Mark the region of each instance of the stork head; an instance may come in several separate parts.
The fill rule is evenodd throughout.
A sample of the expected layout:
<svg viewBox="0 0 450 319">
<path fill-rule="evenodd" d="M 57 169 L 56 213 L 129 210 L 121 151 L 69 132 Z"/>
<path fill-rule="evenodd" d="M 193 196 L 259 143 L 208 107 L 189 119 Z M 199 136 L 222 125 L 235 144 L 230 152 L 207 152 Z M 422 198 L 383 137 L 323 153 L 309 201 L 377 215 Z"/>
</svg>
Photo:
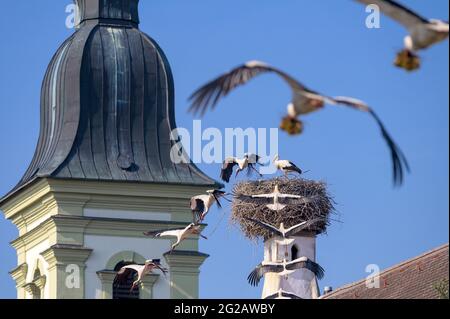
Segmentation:
<svg viewBox="0 0 450 319">
<path fill-rule="evenodd" d="M 273 159 L 273 162 L 275 162 L 279 160 L 279 156 L 277 153 Z"/>
<path fill-rule="evenodd" d="M 296 117 L 290 115 L 286 115 L 282 120 L 280 124 L 280 129 L 284 131 L 288 134 L 293 136 L 294 135 L 299 135 L 303 133 L 304 127 L 303 122 L 296 118 Z"/>
</svg>

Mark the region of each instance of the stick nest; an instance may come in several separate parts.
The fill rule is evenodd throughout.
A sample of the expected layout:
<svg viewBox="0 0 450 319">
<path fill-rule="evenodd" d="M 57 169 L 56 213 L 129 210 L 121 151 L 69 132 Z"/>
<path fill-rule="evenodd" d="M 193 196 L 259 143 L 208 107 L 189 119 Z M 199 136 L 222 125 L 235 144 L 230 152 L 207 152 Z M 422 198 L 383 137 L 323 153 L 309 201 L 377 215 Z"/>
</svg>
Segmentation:
<svg viewBox="0 0 450 319">
<path fill-rule="evenodd" d="M 250 240 L 267 239 L 271 236 L 271 232 L 244 218 L 252 218 L 278 227 L 282 223 L 288 228 L 306 221 L 319 218 L 323 220 L 315 224 L 305 231 L 317 234 L 325 233 L 330 221 L 329 217 L 334 211 L 334 201 L 327 191 L 326 183 L 322 182 L 312 181 L 299 178 L 295 179 L 277 178 L 269 180 L 241 182 L 235 185 L 233 192 L 234 197 L 232 208 L 231 222 L 234 224 L 239 224 L 242 231 Z M 272 211 L 263 203 L 259 200 L 239 199 L 241 195 L 248 196 L 272 193 L 277 184 L 281 193 L 303 196 L 307 198 L 315 198 L 311 202 L 304 204 L 287 205 L 282 211 Z"/>
</svg>

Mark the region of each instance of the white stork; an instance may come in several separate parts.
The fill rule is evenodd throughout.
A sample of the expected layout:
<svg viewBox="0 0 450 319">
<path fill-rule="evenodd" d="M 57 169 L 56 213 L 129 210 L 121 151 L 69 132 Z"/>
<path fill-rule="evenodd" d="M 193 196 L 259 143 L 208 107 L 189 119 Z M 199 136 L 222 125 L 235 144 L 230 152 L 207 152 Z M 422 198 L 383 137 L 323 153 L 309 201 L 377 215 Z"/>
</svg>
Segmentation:
<svg viewBox="0 0 450 319">
<path fill-rule="evenodd" d="M 295 240 L 295 238 L 291 238 L 301 231 L 310 227 L 318 222 L 323 221 L 323 219 L 319 218 L 313 219 L 309 221 L 305 221 L 299 224 L 293 226 L 289 228 L 285 228 L 284 223 L 280 223 L 279 229 L 274 226 L 260 221 L 255 219 L 249 218 L 244 218 L 250 221 L 271 232 L 275 236 L 282 238 L 284 240 L 277 240 L 276 242 L 280 245 L 288 245 L 292 244 Z"/>
<path fill-rule="evenodd" d="M 150 237 L 156 238 L 165 237 L 176 237 L 177 241 L 173 244 L 171 248 L 171 252 L 187 238 L 192 235 L 197 235 L 205 239 L 208 239 L 201 234 L 201 226 L 193 223 L 184 228 L 171 229 L 165 230 L 145 232 L 144 235 Z"/>
<path fill-rule="evenodd" d="M 366 5 L 377 5 L 383 13 L 395 20 L 408 29 L 409 33 L 404 40 L 405 49 L 398 54 L 395 65 L 410 71 L 417 70 L 420 66 L 420 59 L 416 52 L 420 50 L 424 50 L 431 46 L 447 39 L 449 35 L 449 23 L 441 20 L 431 19 L 430 20 L 423 17 L 395 1 L 389 0 L 356 0 Z"/>
<path fill-rule="evenodd" d="M 286 299 L 304 299 L 292 293 L 287 292 L 280 288 L 278 292 L 274 294 L 270 295 L 263 299 L 269 300 L 274 299 L 281 299 L 279 300 Z"/>
<path fill-rule="evenodd" d="M 280 128 L 291 135 L 297 135 L 302 133 L 303 129 L 303 124 L 299 118 L 300 116 L 320 110 L 324 108 L 325 104 L 346 106 L 366 113 L 372 116 L 380 128 L 382 135 L 390 150 L 393 165 L 394 185 L 400 185 L 403 181 L 403 170 L 405 166 L 408 171 L 409 167 L 406 158 L 399 148 L 388 133 L 382 122 L 375 112 L 365 103 L 357 99 L 345 97 L 329 97 L 318 93 L 309 89 L 288 74 L 265 63 L 257 61 L 252 61 L 234 69 L 227 73 L 208 83 L 194 92 L 190 99 L 193 102 L 189 110 L 194 113 L 200 112 L 202 116 L 209 107 L 214 108 L 222 98 L 238 87 L 243 85 L 259 75 L 266 73 L 274 73 L 281 77 L 289 86 L 292 92 L 292 99 L 287 108 L 287 116 L 283 118 Z"/>
<path fill-rule="evenodd" d="M 253 154 L 245 154 L 244 158 L 240 159 L 235 157 L 230 157 L 226 159 L 223 163 L 221 173 L 221 179 L 226 182 L 229 183 L 231 176 L 232 176 L 234 167 L 236 166 L 238 167 L 236 171 L 235 177 L 237 177 L 240 172 L 246 169 L 249 174 L 253 171 L 257 173 L 262 178 L 262 174 L 255 168 L 255 165 L 260 164 L 261 157 L 257 155 Z"/>
<path fill-rule="evenodd" d="M 141 282 L 146 275 L 151 273 L 157 269 L 161 271 L 165 276 L 167 274 L 168 270 L 162 267 L 159 259 L 153 259 L 151 260 L 147 260 L 144 265 L 133 264 L 122 267 L 116 275 L 114 281 L 114 286 L 122 285 L 126 282 L 129 277 L 131 273 L 137 274 L 137 279 L 134 281 L 130 290 L 130 294 Z"/>
<path fill-rule="evenodd" d="M 318 279 L 322 279 L 324 275 L 324 269 L 320 265 L 306 257 L 302 257 L 295 260 L 288 262 L 285 258 L 282 263 L 272 262 L 263 262 L 256 267 L 250 274 L 247 279 L 249 283 L 253 286 L 257 286 L 266 273 L 275 273 L 279 276 L 287 276 L 291 274 L 300 269 L 307 269 L 313 273 Z"/>
<path fill-rule="evenodd" d="M 273 162 L 276 168 L 281 171 L 286 175 L 290 172 L 298 173 L 298 174 L 302 175 L 303 173 L 302 169 L 301 169 L 292 162 L 287 160 L 281 160 L 279 159 L 279 155 L 276 155 L 274 158 Z"/>
<path fill-rule="evenodd" d="M 202 222 L 207 214 L 214 203 L 217 203 L 218 207 L 221 208 L 221 204 L 219 200 L 220 198 L 225 196 L 226 194 L 225 192 L 218 190 L 207 190 L 207 194 L 195 196 L 191 198 L 190 202 L 190 206 L 191 210 L 194 215 L 194 221 L 197 223 Z"/>
<path fill-rule="evenodd" d="M 251 200 L 259 200 L 266 205 L 267 208 L 273 211 L 280 211 L 284 209 L 287 205 L 288 202 L 291 205 L 300 205 L 309 203 L 313 202 L 313 198 L 309 198 L 302 196 L 297 195 L 285 194 L 281 193 L 278 185 L 275 185 L 274 191 L 270 194 L 250 195 L 238 195 L 236 196 L 238 199 L 246 201 Z M 281 204 L 280 200 L 285 202 Z"/>
</svg>

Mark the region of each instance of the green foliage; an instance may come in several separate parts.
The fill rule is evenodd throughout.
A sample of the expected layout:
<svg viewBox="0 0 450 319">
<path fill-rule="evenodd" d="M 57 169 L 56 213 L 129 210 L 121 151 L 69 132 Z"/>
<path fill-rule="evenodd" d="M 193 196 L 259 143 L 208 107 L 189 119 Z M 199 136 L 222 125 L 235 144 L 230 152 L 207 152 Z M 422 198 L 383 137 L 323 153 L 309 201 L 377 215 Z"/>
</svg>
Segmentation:
<svg viewBox="0 0 450 319">
<path fill-rule="evenodd" d="M 449 281 L 448 279 L 444 279 L 442 280 L 436 284 L 434 284 L 434 289 L 438 292 L 439 296 L 439 299 L 449 299 Z"/>
</svg>

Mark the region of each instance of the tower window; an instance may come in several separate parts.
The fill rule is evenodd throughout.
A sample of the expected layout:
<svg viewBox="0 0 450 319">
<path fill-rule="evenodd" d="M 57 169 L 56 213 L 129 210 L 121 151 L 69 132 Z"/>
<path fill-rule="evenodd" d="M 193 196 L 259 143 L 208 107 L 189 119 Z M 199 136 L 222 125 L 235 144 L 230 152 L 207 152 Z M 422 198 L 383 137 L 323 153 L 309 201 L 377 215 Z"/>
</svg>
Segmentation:
<svg viewBox="0 0 450 319">
<path fill-rule="evenodd" d="M 291 249 L 291 260 L 295 260 L 295 259 L 299 258 L 298 255 L 299 251 L 296 245 L 294 244 Z"/>
<path fill-rule="evenodd" d="M 133 283 L 137 278 L 136 272 L 130 272 L 129 276 L 122 283 L 115 285 L 113 283 L 113 299 L 140 299 L 139 292 L 139 287 L 136 287 L 132 290 L 131 290 Z M 126 262 L 122 261 L 115 266 L 114 271 L 119 271 L 123 267 L 134 263 L 130 262 Z"/>
</svg>

